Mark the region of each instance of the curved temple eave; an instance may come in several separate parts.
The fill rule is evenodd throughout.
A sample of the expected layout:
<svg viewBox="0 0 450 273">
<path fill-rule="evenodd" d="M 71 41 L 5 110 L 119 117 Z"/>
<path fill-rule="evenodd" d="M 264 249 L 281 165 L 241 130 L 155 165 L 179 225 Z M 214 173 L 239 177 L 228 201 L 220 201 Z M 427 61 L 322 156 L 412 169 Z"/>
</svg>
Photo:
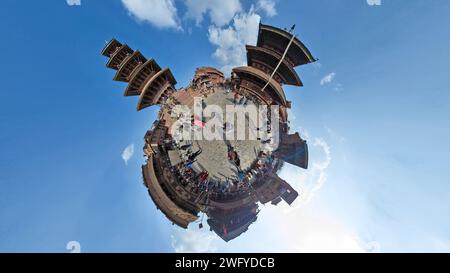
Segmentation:
<svg viewBox="0 0 450 273">
<path fill-rule="evenodd" d="M 101 52 L 102 55 L 106 57 L 110 57 L 114 52 L 117 48 L 122 46 L 122 43 L 121 43 L 114 38 L 112 38 L 103 49 Z"/>
<path fill-rule="evenodd" d="M 151 59 L 147 60 L 144 64 L 134 70 L 130 76 L 129 84 L 128 85 L 124 92 L 124 96 L 135 96 L 140 95 L 142 86 L 140 86 L 148 80 L 150 80 L 153 75 L 161 70 L 160 66 L 157 63 L 152 57 Z M 149 74 L 148 74 L 142 82 L 140 76 L 144 73 L 143 70 L 148 68 L 153 72 Z"/>
<path fill-rule="evenodd" d="M 106 65 L 109 68 L 113 69 L 117 69 L 120 67 L 119 66 L 126 57 L 133 53 L 133 50 L 127 45 L 125 44 L 123 45 L 115 50 L 115 51 L 111 56 Z"/>
<path fill-rule="evenodd" d="M 270 76 L 258 69 L 253 67 L 247 66 L 240 66 L 242 67 L 237 67 L 233 69 L 233 72 L 239 75 L 242 75 L 239 77 L 245 78 L 243 79 L 248 78 L 255 77 L 261 80 L 261 82 L 267 83 L 268 81 L 269 85 L 268 85 L 275 93 L 275 99 L 283 106 L 287 106 L 287 103 L 285 94 L 280 84 L 273 79 L 270 78 Z M 250 77 L 247 76 L 250 75 Z M 261 90 L 258 91 L 261 92 Z"/>
<path fill-rule="evenodd" d="M 139 99 L 137 105 L 137 111 L 139 111 L 154 104 L 158 101 L 160 96 L 169 88 L 177 83 L 169 68 L 165 68 L 157 73 L 147 82 L 142 90 L 141 94 L 139 95 Z M 160 86 L 160 90 L 155 94 L 151 94 L 152 87 L 158 80 L 163 80 L 164 83 Z"/>
<path fill-rule="evenodd" d="M 268 46 L 266 45 L 272 46 L 276 44 L 279 45 L 282 40 L 284 45 L 288 46 L 287 45 L 292 37 L 292 34 L 284 30 L 271 26 L 260 24 L 258 38 L 257 42 L 257 46 L 261 47 Z M 288 54 L 294 66 L 315 62 L 316 60 L 312 55 L 308 48 L 297 38 L 294 38 L 293 45 L 290 50 L 289 48 Z M 283 51 L 285 47 L 280 48 L 280 50 Z M 276 43 L 270 40 L 271 39 L 278 42 Z"/>
<path fill-rule="evenodd" d="M 130 77 L 134 70 L 138 68 L 139 65 L 141 65 L 147 61 L 145 57 L 138 51 L 135 51 L 135 52 L 124 59 L 119 67 L 119 68 L 114 77 L 113 80 L 127 82 L 130 78 Z"/>
<path fill-rule="evenodd" d="M 269 71 L 266 71 L 270 74 L 274 71 L 279 62 L 281 58 L 276 52 L 266 48 L 247 45 L 246 47 L 247 51 L 247 62 L 248 66 L 254 66 L 255 63 L 261 63 L 268 68 Z M 303 86 L 299 76 L 291 65 L 284 59 L 280 64 L 280 66 L 276 73 L 282 79 L 282 83 L 290 85 L 299 86 Z"/>
</svg>

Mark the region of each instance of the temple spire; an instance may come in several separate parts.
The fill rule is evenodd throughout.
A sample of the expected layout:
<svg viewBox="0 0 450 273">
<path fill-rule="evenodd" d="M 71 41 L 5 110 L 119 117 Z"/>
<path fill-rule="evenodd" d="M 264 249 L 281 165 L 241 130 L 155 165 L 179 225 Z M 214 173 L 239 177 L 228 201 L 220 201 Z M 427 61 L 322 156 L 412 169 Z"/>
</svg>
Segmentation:
<svg viewBox="0 0 450 273">
<path fill-rule="evenodd" d="M 162 69 L 154 59 L 147 60 L 139 51 L 135 51 L 125 44 L 123 44 L 113 38 L 106 45 L 102 51 L 102 55 L 109 58 L 106 66 L 117 71 L 113 79 L 117 81 L 127 82 L 128 84 L 124 93 L 125 96 L 139 96 L 137 108 L 138 111 L 150 106 L 160 104 L 167 96 L 176 91 L 175 87 L 176 81 L 169 68 Z"/>
</svg>

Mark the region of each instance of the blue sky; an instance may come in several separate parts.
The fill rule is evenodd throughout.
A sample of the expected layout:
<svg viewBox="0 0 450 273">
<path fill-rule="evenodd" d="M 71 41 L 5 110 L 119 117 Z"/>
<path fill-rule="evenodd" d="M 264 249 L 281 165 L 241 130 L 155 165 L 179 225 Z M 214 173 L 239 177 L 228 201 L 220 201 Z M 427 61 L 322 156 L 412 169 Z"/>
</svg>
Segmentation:
<svg viewBox="0 0 450 273">
<path fill-rule="evenodd" d="M 135 252 L 212 251 L 372 251 L 393 252 L 450 251 L 450 197 L 449 146 L 450 53 L 450 2 L 443 0 L 383 0 L 379 6 L 369 6 L 366 0 L 238 1 L 188 1 L 145 1 L 141 0 L 107 1 L 81 0 L 80 5 L 70 5 L 65 1 L 6 1 L 0 11 L 0 28 L 2 60 L 0 75 L 2 82 L 0 117 L 1 158 L 0 163 L 0 251 L 67 252 L 66 243 L 74 240 L 80 242 L 82 252 Z M 187 231 L 172 226 L 151 202 L 142 183 L 141 174 L 143 135 L 155 118 L 156 106 L 137 113 L 135 107 L 136 99 L 122 97 L 124 84 L 112 81 L 113 72 L 105 68 L 106 59 L 99 54 L 107 39 L 115 37 L 171 69 L 178 81 L 177 87 L 186 86 L 197 66 L 210 65 L 227 70 L 243 61 L 243 45 L 255 40 L 255 23 L 260 17 L 264 23 L 282 27 L 297 25 L 296 32 L 320 62 L 297 69 L 305 85 L 301 88 L 285 87 L 286 94 L 293 103 L 291 114 L 292 126 L 309 140 L 311 167 L 306 171 L 287 166 L 280 175 L 298 188 L 302 196 L 292 206 L 264 206 L 258 220 L 244 235 L 228 243 L 221 242 L 214 234 L 193 226 Z M 122 156 L 124 148 L 135 145 L 126 164 Z"/>
</svg>

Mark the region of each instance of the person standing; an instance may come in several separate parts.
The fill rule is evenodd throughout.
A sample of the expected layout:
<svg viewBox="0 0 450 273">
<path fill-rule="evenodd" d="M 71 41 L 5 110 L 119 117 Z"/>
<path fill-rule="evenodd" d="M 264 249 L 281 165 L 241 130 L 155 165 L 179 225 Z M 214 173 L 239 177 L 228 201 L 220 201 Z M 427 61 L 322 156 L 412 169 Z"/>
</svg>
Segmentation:
<svg viewBox="0 0 450 273">
<path fill-rule="evenodd" d="M 245 96 L 241 96 L 239 100 L 239 105 L 242 105 L 245 99 Z"/>
<path fill-rule="evenodd" d="M 185 163 L 185 167 L 188 168 L 192 169 L 192 166 L 195 161 L 196 160 L 189 160 Z"/>
<path fill-rule="evenodd" d="M 190 161 L 194 161 L 196 157 L 202 153 L 202 151 L 200 148 L 198 151 L 188 156 L 188 160 Z"/>
<path fill-rule="evenodd" d="M 237 104 L 239 101 L 239 95 L 236 91 L 234 95 L 234 104 Z"/>
<path fill-rule="evenodd" d="M 239 182 L 243 182 L 243 181 L 245 177 L 245 175 L 243 171 L 241 170 L 239 170 L 238 173 Z"/>
</svg>

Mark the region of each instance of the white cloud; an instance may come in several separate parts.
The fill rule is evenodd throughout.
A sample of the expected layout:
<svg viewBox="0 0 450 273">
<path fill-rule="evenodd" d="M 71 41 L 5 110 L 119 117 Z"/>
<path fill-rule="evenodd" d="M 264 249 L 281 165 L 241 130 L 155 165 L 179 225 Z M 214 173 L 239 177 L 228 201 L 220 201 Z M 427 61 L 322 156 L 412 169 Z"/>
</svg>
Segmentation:
<svg viewBox="0 0 450 273">
<path fill-rule="evenodd" d="M 342 143 L 346 141 L 346 138 L 337 133 L 335 130 L 327 126 L 325 126 L 325 129 L 327 132 L 332 138 L 337 140 Z"/>
<path fill-rule="evenodd" d="M 329 145 L 324 139 L 315 137 L 313 141 L 309 143 L 309 147 L 310 153 L 314 153 L 314 157 L 316 160 L 309 162 L 309 166 L 307 170 L 304 170 L 292 165 L 286 164 L 284 166 L 280 173 L 280 177 L 287 181 L 289 183 L 296 189 L 300 189 L 300 196 L 292 205 L 289 209 L 294 209 L 302 207 L 309 203 L 317 192 L 322 188 L 327 179 L 327 170 L 331 163 L 331 150 Z M 320 161 L 316 159 L 320 157 Z"/>
<path fill-rule="evenodd" d="M 381 246 L 379 242 L 375 241 L 372 241 L 365 244 L 364 248 L 366 251 L 367 252 L 371 252 L 376 253 L 381 252 Z"/>
<path fill-rule="evenodd" d="M 122 0 L 123 5 L 125 6 L 129 13 L 131 15 L 139 21 L 143 22 L 147 22 L 157 27 L 162 28 L 173 28 L 178 30 L 182 30 L 179 20 L 176 7 L 173 0 Z"/>
<path fill-rule="evenodd" d="M 382 1 L 380 0 L 366 0 L 368 5 L 372 6 L 376 6 L 374 5 L 378 6 L 382 4 Z"/>
<path fill-rule="evenodd" d="M 81 0 L 66 0 L 66 3 L 70 6 L 80 6 L 81 4 Z"/>
<path fill-rule="evenodd" d="M 257 9 L 261 9 L 262 10 L 266 13 L 267 16 L 272 17 L 276 15 L 277 13 L 275 6 L 275 1 L 271 0 L 258 0 L 257 5 Z"/>
<path fill-rule="evenodd" d="M 122 153 L 122 155 L 121 156 L 127 166 L 127 163 L 132 156 L 133 156 L 134 152 L 134 144 L 131 144 L 127 146 Z"/>
<path fill-rule="evenodd" d="M 331 83 L 335 80 L 336 74 L 335 72 L 331 72 L 331 73 L 323 77 L 320 81 L 320 85 L 326 85 Z M 333 84 L 333 89 L 335 92 L 339 92 L 343 91 L 344 87 L 342 83 L 336 82 L 338 83 Z"/>
<path fill-rule="evenodd" d="M 331 73 L 322 78 L 320 82 L 320 85 L 324 85 L 332 82 L 334 79 L 336 75 L 336 73 L 334 72 Z"/>
<path fill-rule="evenodd" d="M 296 189 L 301 189 L 300 197 L 294 202 L 293 207 L 299 207 L 304 205 L 311 201 L 315 193 L 323 186 L 327 179 L 327 170 L 331 163 L 332 158 L 330 146 L 323 137 L 315 137 L 310 134 L 309 131 L 299 126 L 297 117 L 291 109 L 288 109 L 288 116 L 289 116 L 291 132 L 301 132 L 301 137 L 308 142 L 309 154 L 315 157 L 309 156 L 309 165 L 307 170 L 301 169 L 295 166 L 286 163 L 280 173 L 280 177 L 284 179 L 292 185 Z M 329 134 L 336 133 L 326 126 L 325 128 Z"/>
<path fill-rule="evenodd" d="M 331 156 L 330 147 L 324 139 L 320 138 L 316 138 L 314 142 L 313 141 L 313 146 L 317 147 L 322 149 L 324 156 L 324 160 L 317 162 L 313 162 L 311 168 L 312 177 L 315 181 L 310 189 L 308 190 L 305 201 L 307 202 L 311 200 L 316 192 L 321 188 L 326 181 L 327 177 L 327 173 L 326 172 L 331 162 Z"/>
<path fill-rule="evenodd" d="M 245 44 L 256 44 L 258 32 L 258 28 L 261 17 L 255 13 L 252 7 L 248 13 L 239 13 L 234 17 L 232 22 L 229 26 L 222 28 L 211 25 L 208 30 L 209 41 L 217 48 L 213 54 L 213 56 L 222 67 L 221 69 L 226 73 L 229 73 L 233 67 L 247 64 L 246 63 L 246 55 Z"/>
<path fill-rule="evenodd" d="M 236 13 L 241 11 L 242 7 L 239 0 L 225 0 L 227 1 L 219 0 L 200 1 L 196 0 L 186 0 L 185 4 L 187 8 L 186 18 L 195 20 L 198 25 L 203 21 L 205 14 L 208 14 L 210 19 L 213 24 L 220 27 L 225 25 L 229 23 L 234 17 Z"/>
<path fill-rule="evenodd" d="M 242 5 L 240 0 L 206 0 L 202 1 L 194 0 L 185 0 L 186 12 L 183 18 L 190 19 L 194 19 L 197 24 L 201 24 L 207 15 L 211 23 L 208 28 L 208 38 L 211 44 L 216 47 L 213 57 L 221 67 L 222 71 L 229 75 L 232 68 L 246 64 L 246 44 L 256 44 L 259 23 L 262 17 L 254 11 L 260 10 L 271 16 L 276 15 L 275 2 L 272 0 L 256 0 L 256 10 L 252 4 L 248 12 L 242 11 Z M 174 28 L 180 30 L 182 29 L 178 14 L 175 0 L 122 0 L 122 2 L 131 15 L 139 21 L 145 21 L 162 28 Z"/>
<path fill-rule="evenodd" d="M 341 92 L 343 89 L 343 85 L 340 83 L 338 83 L 334 86 L 333 90 L 337 92 Z"/>
<path fill-rule="evenodd" d="M 270 218 L 270 222 L 276 222 L 282 224 L 283 233 L 286 234 L 286 238 L 280 238 L 285 244 L 284 251 L 297 252 L 379 252 L 380 246 L 377 241 L 368 242 L 362 241 L 356 233 L 331 215 L 315 208 L 316 203 L 311 202 L 319 191 L 323 188 L 328 178 L 328 170 L 332 161 L 331 148 L 324 138 L 315 137 L 311 140 L 308 135 L 310 153 L 314 155 L 310 157 L 311 161 L 307 170 L 300 169 L 292 165 L 286 164 L 279 175 L 298 190 L 300 195 L 296 201 L 290 206 L 284 203 L 280 204 L 283 209 L 281 214 L 272 212 Z"/>
<path fill-rule="evenodd" d="M 179 229 L 175 230 L 171 236 L 171 244 L 175 252 L 180 253 L 194 253 L 217 252 L 217 245 L 219 238 L 215 233 L 211 232 L 205 227 L 202 229 L 195 229 L 195 230 L 190 227 L 190 229 L 186 230 Z"/>
</svg>

